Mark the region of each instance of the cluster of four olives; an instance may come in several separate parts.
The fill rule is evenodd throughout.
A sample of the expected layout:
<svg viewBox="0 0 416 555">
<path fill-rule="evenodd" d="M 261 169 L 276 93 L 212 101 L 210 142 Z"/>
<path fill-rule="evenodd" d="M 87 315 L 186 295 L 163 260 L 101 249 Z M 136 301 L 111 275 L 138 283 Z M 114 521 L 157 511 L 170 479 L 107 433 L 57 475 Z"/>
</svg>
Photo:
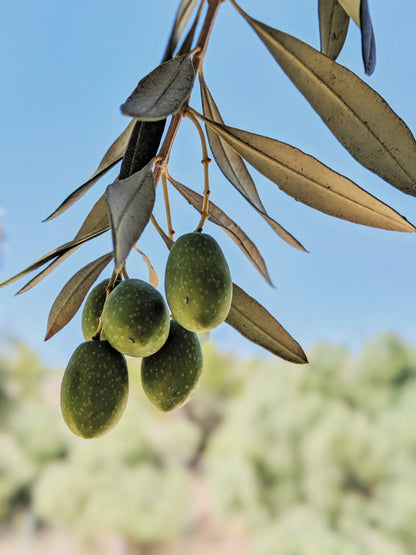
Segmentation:
<svg viewBox="0 0 416 555">
<path fill-rule="evenodd" d="M 181 236 L 173 246 L 168 258 L 165 275 L 165 288 L 167 304 L 161 294 L 151 285 L 139 279 L 127 279 L 118 283 L 107 297 L 107 279 L 92 289 L 85 303 L 82 316 L 82 329 L 86 341 L 75 350 L 64 373 L 61 390 L 61 407 L 65 422 L 74 433 L 84 438 L 97 437 L 105 433 L 117 423 L 125 409 L 128 395 L 128 374 L 125 356 L 142 357 L 141 378 L 145 394 L 160 410 L 168 411 L 184 404 L 189 398 L 196 385 L 202 370 L 203 360 L 202 350 L 197 333 L 215 328 L 225 319 L 230 309 L 232 297 L 232 284 L 228 266 L 220 247 L 212 237 L 206 234 L 195 232 Z M 91 340 L 97 331 L 100 315 L 103 326 L 99 340 Z"/>
</svg>

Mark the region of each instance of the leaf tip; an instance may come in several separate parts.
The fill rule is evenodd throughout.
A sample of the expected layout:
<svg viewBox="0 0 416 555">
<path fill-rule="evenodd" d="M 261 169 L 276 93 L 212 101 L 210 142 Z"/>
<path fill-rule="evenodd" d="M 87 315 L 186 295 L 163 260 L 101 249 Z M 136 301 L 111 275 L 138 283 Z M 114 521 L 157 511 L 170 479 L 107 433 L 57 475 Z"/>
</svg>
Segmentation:
<svg viewBox="0 0 416 555">
<path fill-rule="evenodd" d="M 51 330 L 48 330 L 45 336 L 44 340 L 45 342 L 49 340 L 54 335 L 56 334 Z"/>
</svg>

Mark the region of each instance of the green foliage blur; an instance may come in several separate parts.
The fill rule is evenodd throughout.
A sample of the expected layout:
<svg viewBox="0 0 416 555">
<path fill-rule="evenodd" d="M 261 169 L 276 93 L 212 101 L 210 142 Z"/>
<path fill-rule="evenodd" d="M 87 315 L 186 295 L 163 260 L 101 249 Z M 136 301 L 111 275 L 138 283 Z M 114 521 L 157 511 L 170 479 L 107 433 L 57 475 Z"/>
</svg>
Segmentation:
<svg viewBox="0 0 416 555">
<path fill-rule="evenodd" d="M 102 438 L 91 440 L 78 439 L 64 426 L 59 407 L 59 389 L 62 372 L 44 368 L 36 355 L 22 343 L 14 341 L 0 357 L 0 526 L 12 528 L 23 513 L 32 515 L 35 531 L 61 528 L 89 541 L 99 537 L 117 537 L 140 550 L 174 545 L 173 553 L 186 553 L 187 542 L 194 541 L 200 546 L 214 536 L 229 542 L 244 540 L 245 549 L 216 546 L 214 553 L 252 553 L 258 555 L 352 555 L 361 554 L 412 555 L 416 541 L 416 349 L 392 334 L 383 334 L 366 343 L 359 353 L 351 353 L 345 347 L 319 343 L 309 354 L 310 364 L 298 366 L 268 358 L 240 361 L 231 353 L 220 353 L 209 341 L 204 344 L 205 364 L 202 379 L 189 404 L 166 415 L 155 409 L 140 390 L 140 362 L 131 358 L 129 366 L 131 392 L 127 409 L 118 426 Z"/>
</svg>

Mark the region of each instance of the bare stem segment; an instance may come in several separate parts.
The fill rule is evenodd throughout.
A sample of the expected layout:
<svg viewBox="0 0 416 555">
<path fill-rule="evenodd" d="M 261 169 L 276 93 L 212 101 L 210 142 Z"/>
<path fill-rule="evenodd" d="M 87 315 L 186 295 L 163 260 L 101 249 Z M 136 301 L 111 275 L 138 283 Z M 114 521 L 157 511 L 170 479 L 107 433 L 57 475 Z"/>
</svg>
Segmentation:
<svg viewBox="0 0 416 555">
<path fill-rule="evenodd" d="M 185 113 L 185 114 L 193 123 L 197 129 L 201 140 L 202 151 L 203 157 L 201 161 L 204 167 L 204 187 L 203 202 L 201 212 L 201 218 L 196 230 L 198 232 L 202 232 L 204 224 L 206 220 L 209 216 L 209 198 L 210 194 L 209 179 L 209 164 L 211 160 L 208 155 L 207 145 L 203 131 L 201 125 L 197 119 L 188 108 Z"/>
<path fill-rule="evenodd" d="M 195 48 L 196 52 L 193 58 L 193 63 L 196 77 L 203 62 L 214 22 L 220 6 L 224 0 L 208 0 L 208 8 L 200 34 Z M 166 135 L 158 155 L 161 161 L 155 166 L 154 175 L 156 185 L 162 173 L 163 168 L 166 168 L 175 137 L 180 124 L 186 112 L 186 105 L 178 113 L 173 116 Z"/>
</svg>

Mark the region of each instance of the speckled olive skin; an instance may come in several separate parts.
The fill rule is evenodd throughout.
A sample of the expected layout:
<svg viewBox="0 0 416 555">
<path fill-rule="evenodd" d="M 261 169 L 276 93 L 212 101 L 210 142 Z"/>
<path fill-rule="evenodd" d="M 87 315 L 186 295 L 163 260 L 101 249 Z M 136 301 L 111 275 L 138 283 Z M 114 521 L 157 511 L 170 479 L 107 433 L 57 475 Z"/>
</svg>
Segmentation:
<svg viewBox="0 0 416 555">
<path fill-rule="evenodd" d="M 196 333 L 185 329 L 174 320 L 171 320 L 169 337 L 163 347 L 156 353 L 151 356 L 143 358 L 141 368 L 141 376 L 143 388 L 150 401 L 158 408 L 163 411 L 170 411 L 184 404 L 190 397 L 196 386 L 203 368 L 203 355 L 199 339 Z"/>
<path fill-rule="evenodd" d="M 215 328 L 226 318 L 230 309 L 232 298 L 232 283 L 229 268 L 221 249 L 218 244 L 210 235 L 195 232 L 180 236 L 172 248 L 168 258 L 165 275 L 165 286 L 166 296 L 172 315 L 182 326 L 191 331 L 201 332 Z"/>
<path fill-rule="evenodd" d="M 159 350 L 165 342 L 169 333 L 169 313 L 168 308 L 161 294 L 152 286 L 146 282 L 138 279 L 129 279 L 120 283 L 109 295 L 105 302 L 102 316 L 104 333 L 106 338 L 113 347 L 124 354 L 135 357 L 149 356 Z"/>
<path fill-rule="evenodd" d="M 99 318 L 102 312 L 107 295 L 106 290 L 106 286 L 108 285 L 109 279 L 107 279 L 102 281 L 92 289 L 87 298 L 82 313 L 82 329 L 83 335 L 86 340 L 91 340 L 97 330 L 99 322 Z M 100 339 L 104 340 L 106 338 L 102 332 Z"/>
<path fill-rule="evenodd" d="M 92 438 L 101 436 L 111 429 L 120 419 L 126 406 L 128 395 L 128 374 L 126 361 L 124 356 L 113 348 L 105 341 L 89 341 L 81 344 L 74 352 L 70 359 L 64 374 L 61 387 L 61 409 L 65 422 L 73 433 L 83 438 Z"/>
</svg>

